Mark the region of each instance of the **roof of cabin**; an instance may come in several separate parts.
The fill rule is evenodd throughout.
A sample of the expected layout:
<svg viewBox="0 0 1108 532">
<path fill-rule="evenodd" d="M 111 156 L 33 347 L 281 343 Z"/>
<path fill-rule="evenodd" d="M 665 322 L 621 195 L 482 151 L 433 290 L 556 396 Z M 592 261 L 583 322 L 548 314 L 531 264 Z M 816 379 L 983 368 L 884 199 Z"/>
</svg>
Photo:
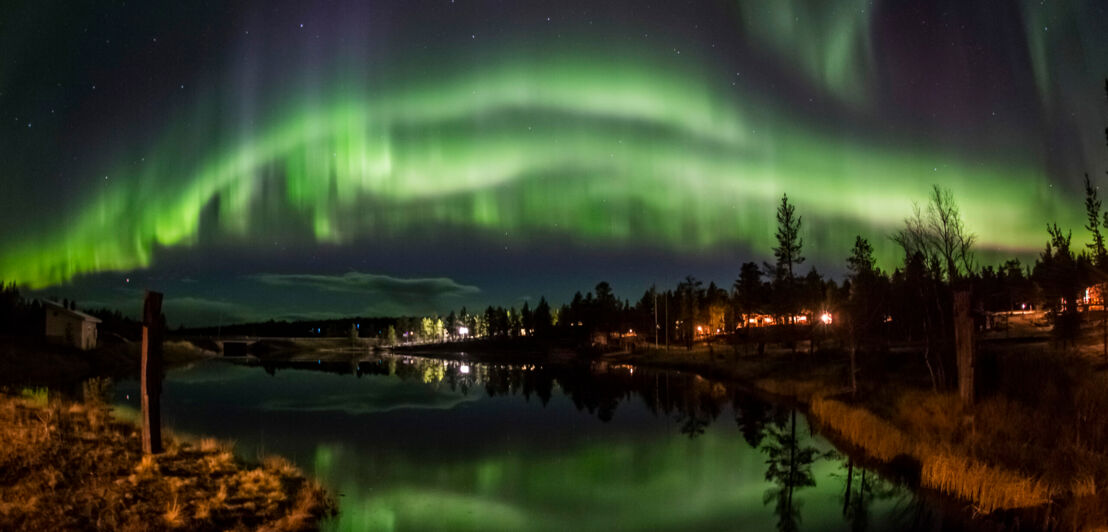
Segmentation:
<svg viewBox="0 0 1108 532">
<path fill-rule="evenodd" d="M 101 323 L 100 319 L 80 311 L 69 309 L 58 303 L 47 300 L 42 301 L 46 307 L 55 310 L 62 311 L 76 318 L 86 321 L 90 321 L 94 323 Z"/>
</svg>

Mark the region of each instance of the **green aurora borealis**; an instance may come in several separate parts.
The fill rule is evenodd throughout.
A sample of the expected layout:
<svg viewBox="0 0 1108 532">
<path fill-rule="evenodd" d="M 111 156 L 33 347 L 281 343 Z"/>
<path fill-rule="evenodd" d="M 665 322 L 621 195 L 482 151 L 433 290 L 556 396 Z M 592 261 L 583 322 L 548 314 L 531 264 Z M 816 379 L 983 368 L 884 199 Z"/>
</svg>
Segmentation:
<svg viewBox="0 0 1108 532">
<path fill-rule="evenodd" d="M 1096 175 L 1095 130 L 1083 132 L 1077 149 L 1055 149 L 1045 134 L 977 123 L 964 131 L 944 131 L 932 123 L 915 123 L 891 109 L 901 96 L 882 95 L 896 81 L 882 58 L 888 47 L 868 1 L 834 9 L 794 0 L 768 9 L 751 1 L 728 5 L 730 42 L 714 34 L 682 50 L 677 29 L 645 45 L 611 33 L 640 34 L 634 15 L 615 29 L 571 29 L 566 36 L 519 30 L 485 45 L 474 32 L 471 52 L 456 45 L 407 50 L 398 36 L 387 54 L 347 40 L 341 25 L 311 57 L 267 59 L 283 65 L 282 74 L 235 82 L 256 58 L 232 59 L 224 81 L 209 81 L 188 103 L 169 107 L 160 125 L 107 124 L 126 133 L 126 141 L 90 141 L 88 162 L 66 170 L 87 175 L 61 203 L 59 212 L 0 234 L 0 277 L 38 289 L 105 272 L 126 272 L 158 266 L 159 249 L 203 247 L 213 238 L 249 248 L 297 228 L 298 249 L 350 245 L 381 237 L 416 238 L 442 230 L 491 242 L 503 234 L 538 245 L 549 238 L 570 244 L 561 251 L 587 258 L 591 249 L 657 250 L 674 257 L 730 253 L 736 260 L 761 260 L 773 245 L 774 207 L 786 192 L 806 219 L 806 253 L 820 268 L 835 271 L 857 233 L 873 241 L 885 266 L 894 266 L 900 256 L 888 237 L 935 183 L 951 188 L 986 260 L 1015 255 L 1027 259 L 1041 248 L 1048 220 L 1080 231 L 1079 173 L 1059 177 L 1058 168 L 1084 167 Z M 1073 87 L 1076 77 L 1094 79 L 1104 63 L 1104 35 L 1083 40 L 1083 54 L 1076 59 L 1059 53 L 1096 28 L 1080 15 L 1091 5 L 1069 9 L 1022 9 L 1028 48 L 1004 52 L 1028 69 L 1041 123 L 1095 101 L 1099 86 Z M 1062 26 L 1058 42 L 1033 30 L 1045 20 Z M 1096 111 L 1068 125 L 1097 123 Z"/>
<path fill-rule="evenodd" d="M 513 65 L 440 84 L 360 101 L 348 96 L 329 97 L 324 108 L 305 103 L 237 147 L 203 159 L 185 178 L 161 179 L 165 169 L 156 166 L 129 181 L 117 182 L 84 208 L 66 229 L 5 254 L 0 278 L 17 279 L 36 287 L 67 281 L 76 274 L 148 267 L 153 247 L 195 244 L 203 206 L 218 200 L 221 229 L 230 233 L 250 233 L 250 210 L 265 179 L 277 179 L 288 206 L 309 218 L 317 240 L 335 242 L 374 231 L 397 231 L 421 223 L 451 224 L 478 230 L 531 233 L 563 232 L 588 243 L 648 242 L 679 251 L 740 244 L 761 250 L 772 247 L 773 210 L 781 194 L 788 191 L 809 217 L 839 226 L 830 243 L 845 249 L 855 231 L 896 226 L 933 181 L 952 186 L 982 244 L 1024 252 L 1039 241 L 1043 222 L 1020 215 L 1027 212 L 1059 212 L 1057 200 L 1044 193 L 1049 183 L 1033 164 L 974 164 L 954 158 L 874 147 L 811 130 L 729 103 L 680 74 L 661 81 L 652 75 L 668 70 L 569 60 Z"/>
</svg>

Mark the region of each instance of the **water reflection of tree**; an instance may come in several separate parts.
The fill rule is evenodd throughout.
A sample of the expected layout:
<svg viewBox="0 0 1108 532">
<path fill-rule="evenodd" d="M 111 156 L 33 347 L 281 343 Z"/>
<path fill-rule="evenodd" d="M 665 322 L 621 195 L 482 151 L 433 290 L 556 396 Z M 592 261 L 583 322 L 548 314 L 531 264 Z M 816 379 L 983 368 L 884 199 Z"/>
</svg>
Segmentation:
<svg viewBox="0 0 1108 532">
<path fill-rule="evenodd" d="M 846 466 L 847 470 L 845 488 L 843 494 L 843 516 L 851 526 L 851 531 L 862 532 L 869 528 L 870 518 L 869 506 L 874 499 L 874 478 L 872 474 L 867 477 L 867 471 L 861 467 L 856 469 L 853 460 L 848 460 Z"/>
<path fill-rule="evenodd" d="M 869 510 L 868 505 L 873 498 L 868 497 L 872 488 L 867 482 L 865 469 L 859 469 L 860 479 L 855 483 L 855 469 L 853 460 L 848 460 L 847 465 L 846 483 L 843 495 L 843 516 L 851 526 L 851 530 L 857 532 L 865 531 L 868 527 L 869 521 Z"/>
<path fill-rule="evenodd" d="M 811 469 L 816 460 L 827 457 L 830 453 L 822 453 L 812 445 L 802 445 L 797 436 L 796 425 L 796 410 L 790 412 L 787 424 L 777 419 L 766 433 L 766 440 L 761 449 L 767 455 L 765 479 L 775 485 L 764 493 L 764 505 L 775 501 L 775 512 L 778 517 L 778 531 L 796 531 L 801 520 L 800 511 L 801 502 L 795 496 L 798 491 L 804 488 L 815 486 L 815 479 Z"/>
<path fill-rule="evenodd" d="M 861 467 L 857 466 L 851 458 L 841 465 L 845 470 L 844 474 L 835 475 L 843 478 L 844 486 L 842 494 L 842 513 L 845 521 L 849 524 L 852 531 L 863 532 L 870 528 L 872 516 L 871 507 L 874 502 L 897 498 L 896 509 L 892 512 L 890 521 L 896 524 L 896 530 L 931 530 L 931 508 L 923 504 L 907 490 L 885 480 Z"/>
<path fill-rule="evenodd" d="M 764 437 L 767 425 L 770 421 L 771 405 L 751 395 L 736 393 L 732 403 L 732 408 L 735 415 L 735 420 L 744 439 L 752 448 L 758 448 Z"/>
<path fill-rule="evenodd" d="M 543 367 L 527 364 L 487 364 L 429 358 L 385 355 L 372 360 L 363 360 L 357 363 L 312 361 L 306 362 L 266 362 L 263 368 L 270 374 L 287 369 L 310 370 L 341 374 L 392 376 L 407 382 L 416 382 L 438 389 L 442 388 L 465 394 L 480 390 L 490 397 L 505 396 L 521 396 L 528 401 L 535 396 L 544 406 L 548 404 L 557 388 L 581 411 L 587 411 L 606 423 L 615 417 L 621 402 L 639 399 L 654 415 L 674 418 L 682 433 L 692 438 L 702 435 L 730 401 L 736 413 L 736 419 L 745 440 L 756 448 L 761 441 L 773 409 L 768 404 L 722 384 L 692 374 L 641 370 L 629 366 L 600 363 Z"/>
<path fill-rule="evenodd" d="M 730 402 L 738 429 L 747 444 L 762 451 L 766 457 L 765 479 L 774 485 L 764 493 L 764 504 L 773 503 L 780 531 L 796 530 L 801 522 L 799 491 L 816 485 L 812 468 L 817 460 L 833 457 L 833 452 L 823 453 L 797 435 L 796 411 L 780 408 L 721 383 L 684 373 L 648 371 L 627 366 L 600 364 L 541 367 L 534 365 L 484 364 L 426 358 L 390 356 L 355 364 L 318 362 L 268 363 L 264 367 L 271 375 L 282 369 L 306 369 L 342 374 L 389 376 L 439 389 L 445 388 L 464 394 L 483 393 L 489 396 L 520 396 L 529 401 L 535 396 L 545 407 L 558 388 L 580 411 L 586 411 L 605 422 L 614 418 L 621 402 L 639 400 L 655 415 L 675 419 L 681 433 L 693 438 L 703 435 Z M 867 530 L 871 523 L 871 506 L 874 501 L 899 497 L 890 520 L 903 530 L 927 530 L 933 527 L 936 515 L 931 508 L 908 492 L 885 482 L 846 461 L 842 510 L 844 518 L 854 530 Z"/>
<path fill-rule="evenodd" d="M 756 404 L 764 412 L 763 403 L 739 398 L 726 385 L 689 374 L 635 370 L 629 366 L 601 364 L 542 367 L 534 365 L 482 364 L 414 357 L 384 357 L 380 360 L 362 362 L 357 365 L 356 373 L 391 375 L 406 381 L 414 381 L 467 394 L 478 388 L 490 397 L 518 395 L 529 401 L 534 395 L 546 406 L 557 387 L 580 411 L 587 411 L 606 423 L 615 417 L 619 404 L 629 400 L 641 400 L 653 414 L 675 418 L 683 434 L 694 438 L 704 433 L 706 429 L 720 414 L 728 403 L 741 404 L 753 413 Z M 758 430 L 765 425 L 764 421 L 751 424 L 750 430 Z M 315 369 L 329 369 L 316 365 L 306 365 Z M 750 433 L 748 442 L 755 437 Z"/>
</svg>

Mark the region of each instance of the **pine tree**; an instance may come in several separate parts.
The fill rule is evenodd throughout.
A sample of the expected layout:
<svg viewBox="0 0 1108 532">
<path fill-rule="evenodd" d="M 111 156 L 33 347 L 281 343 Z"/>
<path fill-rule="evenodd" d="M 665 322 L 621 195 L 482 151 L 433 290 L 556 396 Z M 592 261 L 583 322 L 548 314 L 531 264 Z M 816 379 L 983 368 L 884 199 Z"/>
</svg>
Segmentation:
<svg viewBox="0 0 1108 532">
<path fill-rule="evenodd" d="M 776 272 L 780 278 L 787 274 L 787 278 L 791 280 L 794 276 L 793 267 L 804 262 L 805 258 L 801 255 L 801 251 L 803 242 L 799 235 L 802 222 L 802 217 L 795 214 L 795 206 L 790 204 L 786 193 L 782 198 L 776 217 L 778 226 L 776 236 L 778 246 L 774 248 L 774 255 L 777 260 Z"/>
<path fill-rule="evenodd" d="M 1087 173 L 1086 172 L 1084 183 L 1086 196 L 1085 201 L 1086 213 L 1088 218 L 1088 222 L 1084 227 L 1090 231 L 1092 239 L 1086 246 L 1090 251 L 1095 265 L 1099 268 L 1103 268 L 1106 264 L 1106 260 L 1108 256 L 1105 249 L 1104 238 L 1100 230 L 1102 221 L 1101 208 L 1101 202 L 1098 198 L 1098 189 L 1093 187 Z"/>
</svg>

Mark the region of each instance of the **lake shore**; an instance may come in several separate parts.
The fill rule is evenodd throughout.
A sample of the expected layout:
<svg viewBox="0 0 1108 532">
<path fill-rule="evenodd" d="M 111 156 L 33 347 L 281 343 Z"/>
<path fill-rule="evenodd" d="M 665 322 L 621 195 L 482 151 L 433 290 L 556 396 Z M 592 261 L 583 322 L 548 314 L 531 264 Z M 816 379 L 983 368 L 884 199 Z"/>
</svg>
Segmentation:
<svg viewBox="0 0 1108 532">
<path fill-rule="evenodd" d="M 901 344 L 858 353 L 858 392 L 851 393 L 848 356 L 831 342 L 810 351 L 803 345 L 795 351 L 783 344 L 758 347 L 752 343 L 701 343 L 693 347 L 656 348 L 641 344 L 634 349 L 603 354 L 589 353 L 575 357 L 553 356 L 531 346 L 516 363 L 600 362 L 692 372 L 707 377 L 735 382 L 776 401 L 798 405 L 833 440 L 885 468 L 915 488 L 963 501 L 970 515 L 1078 530 L 1095 529 L 1108 524 L 1108 424 L 1108 368 L 1100 359 L 1099 331 L 1090 327 L 1082 341 L 1065 349 L 1052 344 L 1041 326 L 1016 334 L 993 334 L 979 341 L 977 400 L 973 406 L 964 406 L 955 391 L 934 390 L 923 357 L 923 345 Z M 490 357 L 463 343 L 398 348 L 397 354 L 454 358 L 492 363 L 513 363 L 506 343 Z"/>
<path fill-rule="evenodd" d="M 542 363 L 559 364 L 606 363 L 679 370 L 734 382 L 781 402 L 799 405 L 832 440 L 892 470 L 909 485 L 965 501 L 968 513 L 1082 530 L 1108 524 L 1105 478 L 1108 471 L 1108 393 L 1108 377 L 1098 357 L 1093 331 L 1074 349 L 1058 350 L 1041 336 L 984 338 L 979 345 L 982 365 L 977 404 L 965 408 L 954 393 L 933 391 L 919 346 L 899 345 L 860 353 L 858 363 L 859 389 L 851 394 L 848 358 L 830 342 L 812 351 L 771 344 L 762 351 L 751 344 L 701 343 L 692 348 L 659 349 L 640 345 L 635 350 L 606 353 L 579 352 L 539 342 L 485 341 L 416 345 L 387 350 L 400 355 L 423 356 L 499 364 Z M 316 349 L 309 353 L 314 362 L 338 364 L 374 356 L 374 349 Z M 180 361 L 216 355 L 180 341 Z M 296 361 L 283 351 L 257 359 L 263 364 Z"/>
<path fill-rule="evenodd" d="M 610 362 L 695 372 L 705 376 L 739 382 L 773 398 L 794 403 L 806 411 L 810 419 L 834 439 L 889 468 L 908 483 L 965 501 L 973 515 L 986 515 L 1078 530 L 1095 529 L 1108 523 L 1104 476 L 1108 471 L 1108 456 L 1104 452 L 1108 413 L 1099 406 L 1108 404 L 1108 376 L 1091 354 L 1093 340 L 1087 339 L 1083 348 L 1061 351 L 1043 341 L 982 343 L 980 347 L 994 380 L 979 386 L 977 403 L 971 407 L 963 406 L 956 392 L 933 391 L 929 381 L 908 376 L 921 375 L 922 350 L 909 347 L 859 357 L 859 391 L 851 394 L 847 355 L 832 349 L 794 354 L 786 350 L 758 355 L 746 346 L 708 345 L 667 350 L 648 348 L 611 354 L 601 358 Z"/>
<path fill-rule="evenodd" d="M 52 397 L 44 388 L 15 396 L 0 394 L 0 439 L 6 443 L 0 450 L 0 529 L 21 530 L 102 529 L 129 530 L 162 529 L 201 530 L 317 530 L 321 519 L 335 512 L 335 503 L 319 484 L 304 477 L 300 470 L 280 457 L 267 457 L 259 464 L 247 464 L 235 459 L 229 444 L 206 438 L 193 442 L 167 434 L 164 454 L 143 456 L 138 426 L 115 418 L 106 403 L 95 401 L 81 403 Z"/>
</svg>

